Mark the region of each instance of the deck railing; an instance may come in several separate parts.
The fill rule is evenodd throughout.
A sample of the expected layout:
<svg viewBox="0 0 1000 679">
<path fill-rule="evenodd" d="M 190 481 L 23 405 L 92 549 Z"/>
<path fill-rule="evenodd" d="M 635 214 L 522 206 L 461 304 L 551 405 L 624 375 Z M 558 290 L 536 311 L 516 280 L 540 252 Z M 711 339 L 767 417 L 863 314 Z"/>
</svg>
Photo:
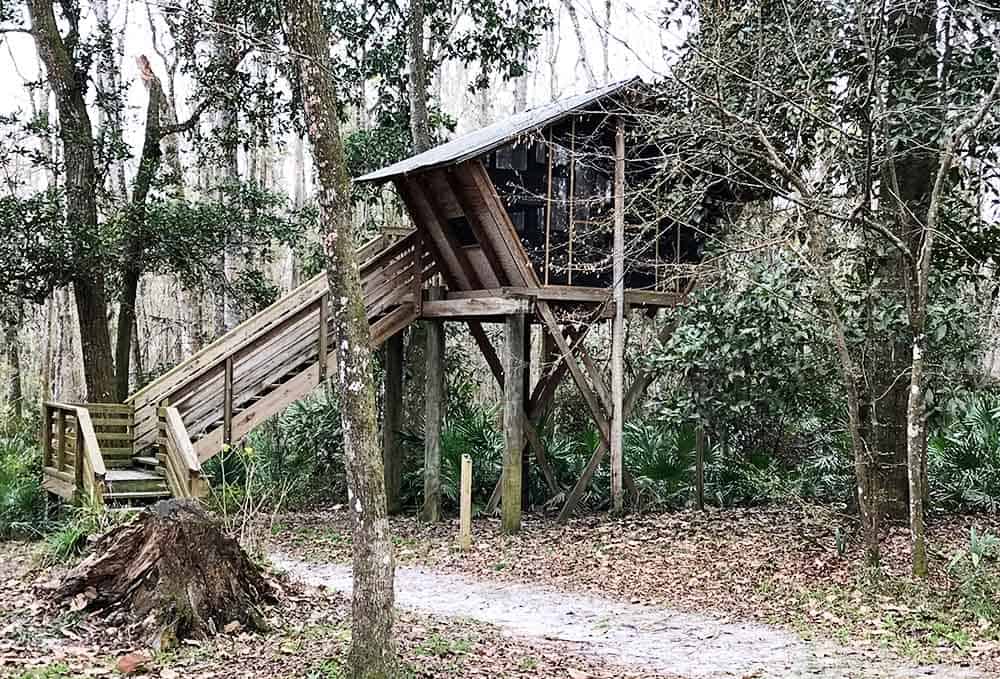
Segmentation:
<svg viewBox="0 0 1000 679">
<path fill-rule="evenodd" d="M 134 409 L 134 453 L 157 444 L 160 430 L 159 408 L 166 406 L 176 409 L 184 429 L 190 434 L 197 457 L 202 462 L 217 453 L 224 444 L 240 439 L 265 418 L 272 416 L 293 401 L 303 397 L 324 380 L 335 355 L 330 338 L 332 323 L 325 273 L 315 277 L 134 394 L 128 402 Z M 417 317 L 424 283 L 437 271 L 434 259 L 414 232 L 388 246 L 380 237 L 359 250 L 360 270 L 368 317 L 372 324 L 372 342 L 376 345 Z"/>
<path fill-rule="evenodd" d="M 93 503 L 98 504 L 102 503 L 107 472 L 98 437 L 87 407 L 46 401 L 43 405 L 42 449 L 43 457 L 43 483 L 47 489 L 60 496 L 70 498 L 78 498 L 81 493 Z"/>
<path fill-rule="evenodd" d="M 159 410 L 160 434 L 160 453 L 158 457 L 173 496 L 183 498 L 200 498 L 208 495 L 209 485 L 202 473 L 201 465 L 182 420 L 179 411 L 173 407 L 164 407 Z"/>
</svg>

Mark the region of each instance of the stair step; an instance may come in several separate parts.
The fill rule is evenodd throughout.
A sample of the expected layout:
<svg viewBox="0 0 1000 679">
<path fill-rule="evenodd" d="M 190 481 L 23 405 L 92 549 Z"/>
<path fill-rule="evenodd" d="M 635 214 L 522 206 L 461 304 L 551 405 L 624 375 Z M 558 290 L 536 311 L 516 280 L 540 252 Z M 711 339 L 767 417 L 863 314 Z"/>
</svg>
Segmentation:
<svg viewBox="0 0 1000 679">
<path fill-rule="evenodd" d="M 117 501 L 130 500 L 141 500 L 164 499 L 172 496 L 169 490 L 163 490 L 161 491 L 130 491 L 106 492 L 103 496 L 105 500 Z"/>
<path fill-rule="evenodd" d="M 159 461 L 157 457 L 153 456 L 138 456 L 131 458 L 137 467 L 153 469 L 159 465 Z"/>
</svg>

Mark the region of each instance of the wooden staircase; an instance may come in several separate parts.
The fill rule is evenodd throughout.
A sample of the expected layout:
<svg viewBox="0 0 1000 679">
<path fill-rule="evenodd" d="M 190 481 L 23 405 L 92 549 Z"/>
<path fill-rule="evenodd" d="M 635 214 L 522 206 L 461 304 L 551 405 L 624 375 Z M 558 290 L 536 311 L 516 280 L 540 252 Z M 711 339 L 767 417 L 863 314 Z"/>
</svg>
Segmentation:
<svg viewBox="0 0 1000 679">
<path fill-rule="evenodd" d="M 113 505 L 141 505 L 168 497 L 203 497 L 209 490 L 200 466 L 227 446 L 237 443 L 264 421 L 305 396 L 325 380 L 335 362 L 327 278 L 325 272 L 307 282 L 132 395 L 125 404 L 43 404 L 44 485 L 52 493 L 77 501 L 84 498 Z M 359 250 L 360 270 L 372 345 L 377 346 L 420 317 L 424 286 L 438 271 L 435 260 L 414 231 L 391 244 L 378 237 Z"/>
</svg>

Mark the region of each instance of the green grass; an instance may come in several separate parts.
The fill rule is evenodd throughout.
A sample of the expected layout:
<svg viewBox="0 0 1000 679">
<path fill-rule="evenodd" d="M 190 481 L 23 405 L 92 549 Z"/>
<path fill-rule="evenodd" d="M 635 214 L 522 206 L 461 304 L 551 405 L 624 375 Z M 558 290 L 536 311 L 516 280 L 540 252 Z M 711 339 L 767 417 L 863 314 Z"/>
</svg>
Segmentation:
<svg viewBox="0 0 1000 679">
<path fill-rule="evenodd" d="M 461 638 L 453 639 L 437 634 L 433 634 L 415 648 L 415 651 L 418 655 L 443 657 L 450 656 L 461 656 L 466 654 L 472 649 L 472 643 L 470 640 Z"/>
<path fill-rule="evenodd" d="M 70 669 L 64 664 L 60 663 L 56 663 L 25 671 L 19 675 L 17 679 L 60 679 L 70 676 Z"/>
</svg>

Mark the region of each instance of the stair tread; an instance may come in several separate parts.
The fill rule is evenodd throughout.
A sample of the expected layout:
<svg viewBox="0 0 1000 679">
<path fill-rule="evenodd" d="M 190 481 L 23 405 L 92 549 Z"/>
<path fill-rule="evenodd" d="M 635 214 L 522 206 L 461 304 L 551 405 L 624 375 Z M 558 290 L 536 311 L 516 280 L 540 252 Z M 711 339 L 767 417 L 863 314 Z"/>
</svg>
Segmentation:
<svg viewBox="0 0 1000 679">
<path fill-rule="evenodd" d="M 159 464 L 158 459 L 154 456 L 136 456 L 132 458 L 134 463 L 141 466 L 154 467 Z"/>
<path fill-rule="evenodd" d="M 144 481 L 156 481 L 163 480 L 163 476 L 154 472 L 142 469 L 134 468 L 122 468 L 120 469 L 112 469 L 108 470 L 105 478 L 106 481 L 111 482 Z"/>
<path fill-rule="evenodd" d="M 132 491 L 104 492 L 104 499 L 140 499 L 144 498 L 171 497 L 171 491 L 166 490 L 144 491 Z"/>
</svg>

